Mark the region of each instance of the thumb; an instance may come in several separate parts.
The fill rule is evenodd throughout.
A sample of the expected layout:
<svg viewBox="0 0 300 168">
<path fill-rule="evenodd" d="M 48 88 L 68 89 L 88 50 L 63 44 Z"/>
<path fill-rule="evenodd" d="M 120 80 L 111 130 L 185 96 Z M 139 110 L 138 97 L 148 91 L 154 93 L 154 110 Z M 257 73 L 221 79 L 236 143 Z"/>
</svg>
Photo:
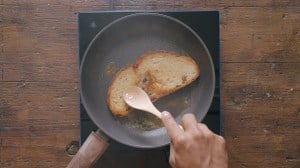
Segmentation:
<svg viewBox="0 0 300 168">
<path fill-rule="evenodd" d="M 179 126 L 173 117 L 169 112 L 165 111 L 163 111 L 162 114 L 162 121 L 165 126 L 168 133 L 171 138 L 172 139 L 179 136 L 183 131 Z"/>
</svg>

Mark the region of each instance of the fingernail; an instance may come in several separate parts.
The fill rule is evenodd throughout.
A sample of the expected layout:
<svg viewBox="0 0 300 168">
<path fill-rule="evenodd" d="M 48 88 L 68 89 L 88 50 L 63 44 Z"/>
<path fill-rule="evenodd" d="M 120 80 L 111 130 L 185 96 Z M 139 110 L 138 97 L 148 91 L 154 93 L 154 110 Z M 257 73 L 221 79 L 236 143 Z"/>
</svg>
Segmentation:
<svg viewBox="0 0 300 168">
<path fill-rule="evenodd" d="M 166 111 L 163 111 L 162 114 L 162 118 L 166 118 L 170 117 L 170 113 Z"/>
</svg>

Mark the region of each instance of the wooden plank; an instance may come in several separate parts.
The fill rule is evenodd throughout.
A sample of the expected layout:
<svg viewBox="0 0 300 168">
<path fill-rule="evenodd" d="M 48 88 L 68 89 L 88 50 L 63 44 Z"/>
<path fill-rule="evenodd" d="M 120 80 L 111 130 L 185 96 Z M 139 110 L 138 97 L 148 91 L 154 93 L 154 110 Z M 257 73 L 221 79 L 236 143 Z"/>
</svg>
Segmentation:
<svg viewBox="0 0 300 168">
<path fill-rule="evenodd" d="M 182 10 L 189 9 L 197 7 L 205 7 L 205 1 L 193 0 L 184 0 L 178 1 L 160 0 L 159 1 L 153 0 L 146 0 L 148 1 L 142 0 L 144 1 L 136 0 L 114 0 L 113 3 L 113 8 L 119 10 L 133 9 L 136 10 L 148 10 L 167 9 L 175 9 Z"/>
<path fill-rule="evenodd" d="M 78 136 L 79 134 L 78 129 L 78 125 L 74 126 L 69 124 L 63 125 L 58 124 L 56 127 L 55 124 L 50 125 L 46 126 L 39 125 L 27 127 L 20 127 L 18 128 L 14 127 L 10 128 L 2 129 L 2 147 L 1 151 L 2 167 L 57 167 L 58 164 L 61 167 L 65 167 L 68 161 L 72 158 L 66 154 L 66 146 L 74 139 L 78 140 Z M 17 131 L 17 134 L 12 132 Z"/>
<path fill-rule="evenodd" d="M 300 105 L 299 98 L 299 86 L 293 90 L 289 90 L 283 85 L 276 84 L 267 85 L 245 84 L 245 82 L 223 82 L 223 87 L 222 91 L 223 99 L 222 103 L 223 107 L 223 125 L 224 135 L 226 139 L 230 158 L 230 165 L 233 167 L 291 167 L 297 167 L 300 162 L 299 142 L 300 140 L 300 129 L 299 109 Z"/>
<path fill-rule="evenodd" d="M 223 75 L 222 79 L 223 83 L 222 92 L 223 102 L 223 128 L 230 155 L 230 165 L 234 167 L 267 167 L 271 165 L 273 167 L 297 167 L 299 164 L 299 159 L 300 155 L 299 150 L 300 133 L 299 106 L 300 108 L 299 95 L 299 63 L 223 63 L 222 69 Z"/>
<path fill-rule="evenodd" d="M 248 0 L 233 0 L 235 1 L 229 0 L 222 1 L 212 0 L 206 0 L 206 4 L 205 2 L 206 7 L 269 7 L 278 8 L 282 7 L 282 8 L 286 7 L 290 7 L 299 6 L 299 1 L 295 0 L 262 0 L 258 1 Z"/>
<path fill-rule="evenodd" d="M 132 8 L 137 9 L 135 8 L 150 9 L 158 9 L 164 7 L 164 8 L 183 9 L 190 8 L 188 9 L 193 9 L 197 8 L 199 9 L 208 8 L 233 7 L 269 7 L 271 6 L 275 8 L 276 7 L 291 7 L 298 6 L 300 5 L 298 1 L 292 0 L 280 0 L 282 1 L 276 0 L 263 0 L 259 1 L 247 0 L 246 1 L 240 0 L 233 0 L 235 1 L 226 0 L 222 1 L 212 0 L 199 1 L 195 0 L 183 0 L 179 1 L 161 0 L 157 1 L 153 0 L 144 1 L 136 0 L 115 0 L 114 3 L 114 7 L 117 9 Z"/>
<path fill-rule="evenodd" d="M 58 147 L 65 148 L 71 140 L 78 140 L 79 126 L 77 124 L 63 123 L 58 122 L 55 124 L 50 124 L 46 122 L 42 123 L 34 125 L 15 126 L 7 127 L 1 127 L 2 142 L 2 146 L 5 147 L 49 147 L 50 144 L 53 143 L 53 145 Z"/>
<path fill-rule="evenodd" d="M 296 168 L 299 164 L 299 160 L 296 159 L 299 158 L 299 147 L 298 149 L 294 141 L 298 139 L 287 138 L 286 136 L 276 135 L 278 136 L 266 135 L 259 136 L 251 134 L 246 136 L 239 136 L 232 139 L 227 138 L 227 147 L 229 150 L 230 165 L 233 167 L 294 167 Z M 276 148 L 276 146 L 283 146 L 286 148 L 282 149 Z"/>
<path fill-rule="evenodd" d="M 61 123 L 78 124 L 79 113 L 78 92 L 78 83 L 68 83 L 46 82 L 29 82 L 21 81 L 19 82 L 0 82 L 0 96 L 1 94 L 0 103 L 1 103 L 0 110 L 0 128 L 5 127 L 31 125 L 42 123 L 54 124 Z"/>
<path fill-rule="evenodd" d="M 232 7 L 226 8 L 220 12 L 224 15 L 222 15 L 222 23 L 226 25 L 230 24 L 234 24 L 243 26 L 248 25 L 248 26 L 252 32 L 257 32 L 261 31 L 267 34 L 280 33 L 284 34 L 287 30 L 289 33 L 292 29 L 285 30 L 283 29 L 293 25 L 295 26 L 299 25 L 299 17 L 300 13 L 299 11 L 299 7 L 295 6 L 291 7 L 283 8 L 263 7 L 265 8 L 255 7 Z M 266 28 L 264 29 L 253 29 L 255 28 Z M 287 27 L 281 27 L 285 25 Z M 270 31 L 264 31 L 268 29 Z M 243 27 L 246 29 L 248 27 Z"/>
<path fill-rule="evenodd" d="M 275 86 L 261 86 L 245 85 L 241 83 L 232 83 L 224 84 L 224 88 L 222 91 L 223 99 L 222 104 L 223 108 L 223 128 L 226 136 L 245 136 L 253 134 L 260 135 L 271 134 L 282 135 L 282 134 L 290 136 L 292 138 L 300 135 L 300 129 L 299 109 L 300 105 L 299 98 L 299 87 L 293 91 L 287 90 L 283 87 Z"/>
<path fill-rule="evenodd" d="M 269 115 L 271 117 L 280 116 L 284 117 L 285 116 L 292 119 L 298 119 L 300 102 L 299 101 L 299 86 L 292 89 L 283 85 L 266 85 L 266 86 L 247 84 L 240 82 L 227 82 L 222 84 L 222 93 L 223 99 L 222 103 L 223 105 L 222 109 L 225 109 L 225 115 L 227 110 L 230 110 L 230 113 L 238 114 L 239 113 L 248 117 L 251 116 L 258 116 L 265 117 Z M 256 111 L 252 111 L 255 106 Z"/>
<path fill-rule="evenodd" d="M 77 17 L 76 12 L 87 9 L 106 10 L 110 8 L 110 1 L 91 1 L 84 3 L 76 1 L 69 2 L 63 1 L 58 1 L 44 2 L 46 1 L 4 1 L 0 8 L 1 23 L 0 23 L 2 32 L 2 51 L 0 59 L 0 62 L 50 62 L 54 63 L 61 62 L 75 64 L 77 61 Z M 54 8 L 55 10 L 55 14 L 53 14 Z"/>
<path fill-rule="evenodd" d="M 300 81 L 300 68 L 299 70 L 300 62 L 296 62 L 289 63 L 222 63 L 222 82 L 237 82 L 254 85 L 268 86 L 277 85 L 282 85 L 286 86 L 286 90 L 294 90 L 299 85 Z"/>
<path fill-rule="evenodd" d="M 55 150 L 55 148 L 51 147 L 46 148 L 34 147 L 27 148 L 25 147 L 17 147 L 19 148 L 11 147 L 3 147 L 3 152 L 2 157 L 4 161 L 1 165 L 3 168 L 16 167 L 43 167 L 47 168 L 56 167 L 65 167 L 67 166 L 66 162 L 70 161 L 71 157 L 66 156 L 65 152 L 62 150 Z M 35 155 L 32 154 L 35 153 Z"/>
<path fill-rule="evenodd" d="M 283 135 L 289 139 L 293 140 L 294 139 L 299 139 L 299 119 L 291 118 L 291 116 L 297 117 L 297 115 L 288 114 L 284 116 L 285 112 L 276 116 L 270 117 L 271 110 L 267 111 L 265 115 L 258 112 L 253 112 L 253 109 L 243 109 L 239 112 L 232 110 L 224 110 L 232 112 L 232 114 L 225 114 L 223 118 L 223 123 L 224 135 L 228 138 L 236 138 L 242 136 L 264 136 L 262 135 L 268 136 L 272 135 L 273 136 L 278 136 Z M 289 112 L 286 113 L 296 113 L 295 111 Z M 252 116 L 249 116 L 249 113 L 253 113 Z M 256 111 L 261 110 L 259 109 L 255 109 Z M 294 146 L 298 145 L 294 143 Z M 277 148 L 274 145 L 273 148 Z M 259 111 L 262 112 L 263 110 Z M 299 141 L 294 141 L 297 142 Z"/>
<path fill-rule="evenodd" d="M 22 81 L 18 82 L 0 82 L 0 94 L 2 95 L 0 99 L 0 129 L 1 149 L 0 153 L 1 163 L 0 167 L 53 167 L 66 165 L 71 158 L 65 153 L 65 148 L 70 142 L 79 140 L 79 113 L 77 87 L 77 83 L 37 82 L 29 82 Z"/>
<path fill-rule="evenodd" d="M 299 8 L 274 9 L 272 8 L 229 8 L 223 10 L 221 13 L 221 39 L 222 61 L 225 62 L 300 62 L 300 57 L 299 55 L 300 51 L 299 47 L 300 35 L 299 29 L 300 25 L 300 15 Z"/>
<path fill-rule="evenodd" d="M 2 66 L 2 70 L 0 73 L 2 72 L 2 81 L 16 81 L 37 82 L 55 82 L 55 81 L 60 83 L 65 82 L 78 83 L 79 77 L 79 71 L 78 64 L 55 63 L 24 63 L 20 62 L 18 63 L 3 63 L 0 67 L 1 68 Z"/>
<path fill-rule="evenodd" d="M 58 63 L 60 62 L 74 64 L 77 62 L 77 55 L 76 44 L 75 27 L 73 33 L 74 37 L 70 38 L 61 33 L 54 31 L 49 31 L 49 26 L 52 28 L 54 25 L 56 26 L 61 23 L 57 22 L 58 23 L 53 23 L 53 26 L 48 25 L 45 25 L 45 27 L 41 26 L 12 25 L 10 24 L 4 27 L 3 28 L 4 35 L 3 36 L 3 54 L 0 58 L 2 62 L 41 62 Z M 33 32 L 30 30 L 37 30 L 32 27 L 39 27 L 40 31 Z M 24 27 L 22 26 L 28 27 L 28 30 L 23 30 L 19 27 Z M 48 20 L 44 20 L 43 22 L 52 23 Z M 71 43 L 75 43 L 73 47 Z M 18 57 L 14 56 L 18 54 Z"/>
<path fill-rule="evenodd" d="M 3 70 L 3 66 L 4 65 L 0 64 L 0 81 L 3 81 L 4 75 Z"/>
<path fill-rule="evenodd" d="M 92 9 L 96 9 L 100 10 L 104 8 L 110 7 L 112 5 L 110 1 L 111 0 L 100 0 L 80 1 L 67 1 L 53 0 L 49 1 L 29 0 L 31 1 L 25 0 L 2 0 L 1 3 L 3 5 L 19 7 L 26 6 L 26 8 L 30 7 L 35 8 L 49 8 L 50 10 L 55 9 L 57 9 L 58 12 L 61 8 L 69 8 L 69 10 L 66 10 L 69 12 L 74 9 L 76 10 L 80 9 L 81 10 L 88 9 L 88 10 Z M 56 14 L 58 13 L 54 13 L 52 14 Z"/>
</svg>

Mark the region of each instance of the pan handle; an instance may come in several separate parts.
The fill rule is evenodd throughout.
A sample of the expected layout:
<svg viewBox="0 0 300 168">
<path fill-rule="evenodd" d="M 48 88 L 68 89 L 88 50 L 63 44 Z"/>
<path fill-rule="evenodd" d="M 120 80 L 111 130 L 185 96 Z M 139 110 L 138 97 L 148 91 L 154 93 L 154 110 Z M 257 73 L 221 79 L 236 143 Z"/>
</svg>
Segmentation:
<svg viewBox="0 0 300 168">
<path fill-rule="evenodd" d="M 100 132 L 99 128 L 96 132 L 91 132 L 91 133 L 85 141 L 77 153 L 73 158 L 67 167 L 68 168 L 88 168 L 92 167 L 95 163 L 103 154 L 109 145 L 108 140 L 108 138 Z"/>
</svg>

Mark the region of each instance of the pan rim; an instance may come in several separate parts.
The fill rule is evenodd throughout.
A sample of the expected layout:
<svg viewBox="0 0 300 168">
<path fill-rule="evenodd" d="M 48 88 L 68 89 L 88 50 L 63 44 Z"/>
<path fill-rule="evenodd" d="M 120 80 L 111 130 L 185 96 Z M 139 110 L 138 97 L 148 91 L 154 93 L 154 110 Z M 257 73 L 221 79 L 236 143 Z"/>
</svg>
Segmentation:
<svg viewBox="0 0 300 168">
<path fill-rule="evenodd" d="M 175 22 L 182 26 L 195 36 L 197 39 L 203 47 L 208 56 L 208 59 L 211 65 L 212 75 L 212 80 L 213 84 L 212 89 L 208 96 L 210 98 L 209 102 L 210 102 L 208 106 L 206 107 L 205 112 L 201 118 L 198 118 L 198 120 L 202 121 L 207 114 L 212 102 L 214 93 L 215 91 L 215 72 L 214 65 L 212 60 L 211 55 L 206 45 L 200 36 L 191 28 L 187 25 L 181 21 L 173 17 L 164 14 L 153 12 L 143 12 L 141 13 L 137 13 L 129 14 L 126 16 L 124 16 L 115 20 L 108 24 L 97 33 L 90 42 L 83 55 L 82 60 L 80 64 L 80 96 L 83 104 L 87 112 L 91 119 L 97 126 L 102 132 L 110 138 L 122 144 L 137 148 L 156 148 L 165 146 L 169 144 L 171 142 L 166 142 L 156 146 L 143 144 L 145 145 L 140 145 L 120 140 L 116 138 L 114 138 L 113 134 L 112 134 L 105 129 L 103 129 L 103 126 L 99 125 L 96 118 L 89 107 L 88 106 L 87 99 L 83 92 L 82 76 L 83 72 L 82 72 L 85 60 L 88 55 L 90 49 L 94 44 L 97 39 L 108 29 L 112 26 L 121 21 L 132 18 L 132 17 L 141 16 L 155 16 L 164 18 Z"/>
</svg>

